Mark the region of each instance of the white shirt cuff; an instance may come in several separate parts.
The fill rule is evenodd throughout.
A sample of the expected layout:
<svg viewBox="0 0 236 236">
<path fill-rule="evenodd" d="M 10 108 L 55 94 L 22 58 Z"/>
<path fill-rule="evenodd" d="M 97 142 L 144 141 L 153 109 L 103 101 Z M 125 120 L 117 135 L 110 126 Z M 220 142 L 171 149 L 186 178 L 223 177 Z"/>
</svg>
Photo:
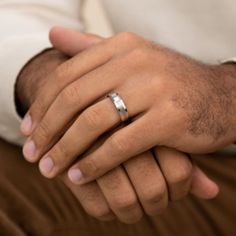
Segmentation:
<svg viewBox="0 0 236 236">
<path fill-rule="evenodd" d="M 236 63 L 236 58 L 230 58 L 229 59 L 225 59 L 218 61 L 222 64 L 229 63 Z"/>
<path fill-rule="evenodd" d="M 18 36 L 11 37 L 4 40 L 0 42 L 0 66 L 1 70 L 0 85 L 0 136 L 6 140 L 13 143 L 20 145 L 24 143 L 25 138 L 21 135 L 20 130 L 20 125 L 21 119 L 18 114 L 16 110 L 15 103 L 15 91 L 14 91 L 16 79 L 19 73 L 24 66 L 32 57 L 36 55 L 43 50 L 51 46 L 47 36 L 49 32 L 43 32 L 38 34 L 33 34 Z"/>
</svg>

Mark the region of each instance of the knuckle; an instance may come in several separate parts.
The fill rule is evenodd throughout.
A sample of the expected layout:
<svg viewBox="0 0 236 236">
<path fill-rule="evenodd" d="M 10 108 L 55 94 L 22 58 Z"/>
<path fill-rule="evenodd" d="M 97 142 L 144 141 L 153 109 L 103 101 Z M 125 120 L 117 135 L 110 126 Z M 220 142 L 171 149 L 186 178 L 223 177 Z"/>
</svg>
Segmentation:
<svg viewBox="0 0 236 236">
<path fill-rule="evenodd" d="M 167 189 L 166 191 L 166 187 L 163 183 L 163 185 L 159 186 L 155 188 L 155 186 L 153 189 L 153 187 L 148 191 L 144 191 L 142 194 L 142 199 L 146 202 L 150 204 L 157 203 L 159 202 L 165 197 L 166 193 Z"/>
<path fill-rule="evenodd" d="M 135 34 L 136 33 L 126 32 L 122 32 L 120 33 L 116 35 L 118 36 L 115 36 L 117 39 L 127 43 L 130 43 L 128 42 L 133 43 L 139 41 L 140 41 L 141 37 Z"/>
<path fill-rule="evenodd" d="M 36 145 L 39 145 L 45 142 L 49 139 L 50 131 L 50 126 L 47 122 L 43 121 L 41 121 L 38 126 L 38 127 L 33 136 L 33 140 L 38 144 Z"/>
<path fill-rule="evenodd" d="M 128 212 L 133 210 L 137 205 L 137 203 L 138 203 L 136 198 L 132 196 L 133 197 L 129 196 L 121 196 L 123 197 L 119 196 L 121 197 L 117 197 L 113 200 L 113 204 L 116 209 L 122 212 Z"/>
<path fill-rule="evenodd" d="M 129 149 L 130 147 L 129 143 L 127 139 L 125 139 L 119 135 L 116 135 L 116 134 L 112 136 L 109 141 L 109 145 L 110 149 L 114 151 L 114 150 L 122 155 L 122 154 L 126 153 Z"/>
<path fill-rule="evenodd" d="M 184 183 L 188 181 L 191 177 L 192 173 L 192 165 L 186 163 L 186 164 L 181 167 L 183 168 L 179 168 L 177 169 L 173 172 L 172 173 L 169 178 L 169 183 L 173 185 Z"/>
<path fill-rule="evenodd" d="M 147 47 L 141 46 L 142 47 L 138 47 L 133 50 L 130 52 L 130 56 L 137 59 L 138 57 L 139 61 L 141 59 L 145 61 L 146 61 L 150 54 L 150 53 Z"/>
<path fill-rule="evenodd" d="M 55 146 L 52 151 L 52 156 L 54 157 L 54 161 L 55 161 L 57 165 L 62 163 L 63 161 L 68 160 L 68 159 L 70 156 L 66 147 L 62 142 L 60 142 L 56 145 Z"/>
<path fill-rule="evenodd" d="M 84 210 L 90 215 L 98 219 L 104 218 L 108 216 L 110 213 L 111 215 L 111 210 L 107 207 L 92 207 L 94 208 L 89 208 Z"/>
<path fill-rule="evenodd" d="M 61 102 L 65 103 L 67 105 L 74 105 L 79 100 L 80 94 L 78 89 L 77 86 L 71 85 L 67 87 L 62 91 L 62 92 L 60 96 Z"/>
<path fill-rule="evenodd" d="M 92 130 L 96 129 L 100 125 L 101 121 L 101 109 L 96 106 L 93 106 L 89 108 L 83 113 L 82 113 L 81 117 L 85 123 L 87 129 L 88 128 Z"/>
<path fill-rule="evenodd" d="M 81 161 L 79 165 L 79 167 L 81 171 L 83 174 L 84 175 L 90 177 L 94 176 L 95 174 L 100 175 L 98 174 L 102 172 L 102 169 L 97 165 L 96 161 L 92 158 L 88 158 L 84 157 L 86 158 L 82 160 Z"/>
</svg>

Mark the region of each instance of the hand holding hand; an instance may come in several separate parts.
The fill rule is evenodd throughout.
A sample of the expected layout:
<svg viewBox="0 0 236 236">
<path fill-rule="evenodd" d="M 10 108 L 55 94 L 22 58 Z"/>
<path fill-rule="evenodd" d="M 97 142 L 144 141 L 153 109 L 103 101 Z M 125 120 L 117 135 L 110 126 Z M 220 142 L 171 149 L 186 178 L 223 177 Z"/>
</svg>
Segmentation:
<svg viewBox="0 0 236 236">
<path fill-rule="evenodd" d="M 170 147 L 184 152 L 195 153 L 207 153 L 218 149 L 235 140 L 235 121 L 233 99 L 235 88 L 235 80 L 232 76 L 232 66 L 215 66 L 202 64 L 170 50 L 154 44 L 140 37 L 130 33 L 122 33 L 92 46 L 65 63 L 50 75 L 47 85 L 42 90 L 40 96 L 32 105 L 27 115 L 32 121 L 32 126 L 27 130 L 23 128 L 23 132 L 30 136 L 24 148 L 26 157 L 32 160 L 36 160 L 46 153 L 40 162 L 41 167 L 46 162 L 54 163 L 50 171 L 42 170 L 43 174 L 48 177 L 53 177 L 72 162 L 77 156 L 82 154 L 97 138 L 120 123 L 120 118 L 109 98 L 100 99 L 111 91 L 116 91 L 121 95 L 127 105 L 129 114 L 133 122 L 111 135 L 99 148 L 82 159 L 72 167 L 71 171 L 77 170 L 77 183 L 82 184 L 94 180 L 105 173 L 134 156 L 146 151 L 157 145 Z M 35 145 L 34 153 L 27 153 L 27 147 Z M 57 122 L 55 122 L 55 114 L 57 114 Z"/>
<path fill-rule="evenodd" d="M 128 223 L 137 221 L 143 213 L 137 199 L 139 199 L 146 213 L 152 215 L 161 213 L 166 207 L 169 199 L 174 200 L 180 199 L 190 192 L 199 197 L 208 198 L 214 197 L 218 191 L 217 186 L 211 181 L 194 165 L 193 167 L 187 156 L 172 149 L 162 148 L 155 148 L 154 151 L 159 163 L 158 165 L 151 152 L 147 152 L 129 160 L 123 165 L 127 173 L 127 175 L 121 167 L 118 167 L 104 176 L 89 184 L 82 186 L 75 186 L 69 182 L 64 174 L 65 181 L 75 194 L 88 213 L 101 219 L 108 220 L 116 216 L 121 220 Z M 70 55 L 81 50 L 86 41 L 82 41 L 82 46 L 77 41 L 71 42 L 72 48 L 61 48 Z M 94 42 L 98 40 L 94 38 Z M 37 99 L 42 97 L 39 95 Z M 168 197 L 168 190 L 170 194 Z"/>
</svg>

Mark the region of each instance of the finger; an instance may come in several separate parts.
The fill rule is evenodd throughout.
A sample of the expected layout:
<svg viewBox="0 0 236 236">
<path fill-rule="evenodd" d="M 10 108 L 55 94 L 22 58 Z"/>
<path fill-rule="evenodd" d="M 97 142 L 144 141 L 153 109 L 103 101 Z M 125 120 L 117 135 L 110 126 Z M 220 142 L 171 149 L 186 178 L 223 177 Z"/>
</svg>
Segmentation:
<svg viewBox="0 0 236 236">
<path fill-rule="evenodd" d="M 100 45 L 96 45 L 87 50 L 82 52 L 76 56 L 61 65 L 54 71 L 48 75 L 47 81 L 41 89 L 39 94 L 36 99 L 31 106 L 28 112 L 24 118 L 21 124 L 21 130 L 24 135 L 29 136 L 51 104 L 60 92 L 62 90 L 69 84 L 76 80 L 83 75 L 99 66 L 107 61 L 111 58 L 111 53 L 105 51 L 109 51 L 105 49 L 102 55 L 97 54 L 100 50 Z M 90 59 L 87 58 L 87 54 L 90 54 Z"/>
<path fill-rule="evenodd" d="M 157 159 L 163 174 L 166 180 L 167 185 L 169 190 L 169 198 L 173 201 L 181 199 L 187 195 L 189 193 L 191 185 L 192 175 L 192 163 L 187 155 L 174 149 L 163 147 L 156 147 L 154 150 Z"/>
<path fill-rule="evenodd" d="M 132 158 L 124 163 L 123 165 L 132 183 L 140 201 L 146 213 L 147 214 L 152 216 L 161 214 L 167 207 L 168 203 L 168 192 L 165 180 L 157 163 L 156 162 L 155 158 L 152 153 L 149 151 Z"/>
<path fill-rule="evenodd" d="M 135 192 L 125 172 L 121 167 L 117 167 L 103 176 L 96 180 L 101 189 L 110 207 L 115 214 L 119 219 L 121 221 L 129 224 L 138 222 L 141 218 L 143 214 L 141 206 L 140 206 Z"/>
<path fill-rule="evenodd" d="M 170 194 L 170 200 L 177 200 L 183 198 L 189 192 L 196 196 L 200 198 L 207 199 L 214 198 L 218 194 L 219 190 L 218 186 L 204 174 L 205 173 L 194 164 L 193 166 L 190 159 L 183 153 L 177 151 L 173 149 L 161 147 L 156 148 L 156 153 L 159 164 L 166 179 L 168 186 Z"/>
<path fill-rule="evenodd" d="M 196 196 L 200 198 L 207 199 L 211 199 L 217 196 L 219 192 L 219 188 L 217 184 L 207 177 L 205 173 L 198 167 L 195 164 L 193 167 L 193 173 L 191 187 L 191 193 Z"/>
<path fill-rule="evenodd" d="M 120 118 L 118 114 L 110 100 L 107 98 L 85 110 L 65 133 L 61 138 L 49 151 L 39 162 L 39 167 L 42 174 L 47 177 L 53 177 L 70 165 L 74 160 L 90 147 L 91 144 L 100 136 L 111 128 L 116 126 L 120 122 Z M 39 147 L 39 138 L 41 137 L 38 133 L 37 128 L 32 138 L 37 144 Z M 37 157 L 41 157 L 42 149 L 40 154 L 39 150 Z M 41 147 L 45 147 L 41 140 Z M 49 167 L 49 163 L 51 163 L 50 168 Z"/>
<path fill-rule="evenodd" d="M 32 162 L 38 160 L 39 156 L 48 151 L 54 142 L 61 135 L 62 131 L 74 117 L 87 107 L 95 102 L 99 98 L 103 97 L 116 87 L 118 88 L 122 80 L 126 77 L 126 73 L 122 72 L 117 76 L 112 77 L 113 74 L 118 62 L 115 60 L 99 68 L 88 74 L 84 79 L 82 78 L 74 82 L 61 92 L 52 104 L 29 138 L 28 139 L 23 148 L 23 152 L 26 159 Z M 135 92 L 134 89 L 124 89 L 116 89 L 116 91 L 121 93 L 125 102 L 128 108 L 130 113 L 132 113 L 132 108 L 138 106 L 141 112 L 147 105 L 148 101 L 148 97 L 143 97 L 143 88 Z M 117 111 L 113 111 L 109 114 L 104 114 L 109 116 Z M 33 153 L 29 147 L 33 146 L 34 148 Z M 106 121 L 107 117 L 104 117 L 104 122 Z M 99 110 L 104 110 L 102 106 Z M 57 116 L 55 123 L 55 113 Z M 97 108 L 97 112 L 99 112 Z"/>
<path fill-rule="evenodd" d="M 47 177 L 52 177 L 69 165 L 75 158 L 83 153 L 89 146 L 93 142 L 101 135 L 113 127 L 120 123 L 120 117 L 114 105 L 109 98 L 103 100 L 88 108 L 82 113 L 65 134 L 56 145 L 55 143 L 59 138 L 62 131 L 69 121 L 68 112 L 65 114 L 63 107 L 60 102 L 52 106 L 49 110 L 34 132 L 31 138 L 24 144 L 23 153 L 27 160 L 31 161 L 35 161 L 55 144 L 55 145 L 43 159 L 40 163 L 48 162 L 49 155 L 51 159 L 49 163 L 53 163 L 56 168 L 50 170 L 50 173 L 44 173 Z M 125 100 L 131 117 L 136 115 L 144 110 L 146 106 L 146 101 L 143 99 L 137 103 L 137 99 L 132 95 L 132 91 L 121 91 L 120 94 Z M 28 145 L 33 142 L 37 149 L 32 156 L 27 153 Z M 58 122 L 55 122 L 54 114 L 57 114 L 58 118 Z M 68 110 L 65 105 L 65 110 Z M 45 165 L 39 165 L 43 167 Z M 48 168 L 44 169 L 48 171 Z"/>
<path fill-rule="evenodd" d="M 69 180 L 67 176 L 63 175 L 62 179 L 66 185 L 73 193 L 80 203 L 86 212 L 90 215 L 100 220 L 107 221 L 108 221 L 112 220 L 116 218 L 114 214 L 110 208 L 101 190 L 96 182 L 93 182 L 83 186 L 77 186 L 73 184 Z"/>
<path fill-rule="evenodd" d="M 114 105 L 109 98 L 103 100 L 85 110 L 68 130 L 62 137 L 49 151 L 40 161 L 39 166 L 42 174 L 47 177 L 53 177 L 70 165 L 76 158 L 86 151 L 87 148 L 103 134 L 112 128 L 117 126 L 120 122 L 120 117 Z M 131 117 L 137 114 L 143 110 L 144 105 L 136 103 L 135 98 L 128 93 L 121 93 L 126 98 L 127 104 L 127 108 L 131 104 L 129 111 Z M 38 133 L 36 128 L 36 132 L 34 132 L 32 140 L 38 144 L 38 140 L 42 135 L 37 135 Z M 44 143 L 41 142 L 41 147 L 47 147 L 46 138 Z M 50 138 L 50 135 L 44 135 L 44 137 Z M 51 121 L 49 124 L 54 124 Z M 51 125 L 50 125 L 51 130 L 53 125 Z M 50 163 L 50 169 L 49 167 L 48 163 Z M 39 153 L 38 149 L 36 153 Z M 45 123 L 48 123 L 46 120 Z M 40 157 L 40 154 L 37 156 Z"/>
<path fill-rule="evenodd" d="M 101 42 L 95 45 L 80 53 L 71 59 L 59 66 L 53 73 L 48 76 L 47 83 L 42 88 L 40 93 L 35 100 L 32 105 L 22 122 L 21 126 L 21 130 L 24 135 L 29 136 L 32 132 L 58 94 L 69 84 L 76 80 L 80 80 L 79 78 L 98 67 L 109 61 L 114 55 L 118 55 L 126 51 L 136 47 L 141 41 L 130 35 L 133 34 L 124 34 L 124 33 L 112 38 Z M 81 85 L 79 92 L 73 88 L 66 91 L 71 94 L 71 96 L 75 98 L 84 89 L 88 93 L 88 87 L 82 87 Z M 120 45 L 117 48 L 117 42 Z M 114 75 L 114 70 L 112 74 Z"/>
<path fill-rule="evenodd" d="M 49 34 L 49 38 L 53 46 L 60 51 L 66 54 L 66 55 L 73 56 L 80 52 L 97 43 L 102 42 L 103 38 L 96 35 L 81 32 L 67 28 L 56 26 L 51 29 Z"/>
<path fill-rule="evenodd" d="M 152 127 L 149 124 L 149 118 L 146 117 L 147 115 L 140 118 L 134 122 L 120 130 L 116 132 L 107 139 L 102 146 L 92 153 L 86 156 L 72 167 L 69 171 L 73 170 L 78 172 L 77 178 L 73 180 L 75 184 L 83 184 L 91 181 L 101 176 L 110 170 L 114 168 L 124 162 L 130 158 L 148 150 L 156 145 L 155 139 L 150 135 Z"/>
</svg>

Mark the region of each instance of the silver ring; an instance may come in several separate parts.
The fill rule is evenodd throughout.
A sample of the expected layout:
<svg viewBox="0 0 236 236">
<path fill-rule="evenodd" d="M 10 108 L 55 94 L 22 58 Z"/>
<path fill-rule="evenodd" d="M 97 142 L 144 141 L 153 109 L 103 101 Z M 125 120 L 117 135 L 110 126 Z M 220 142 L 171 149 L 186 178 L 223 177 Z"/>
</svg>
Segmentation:
<svg viewBox="0 0 236 236">
<path fill-rule="evenodd" d="M 115 92 L 114 92 L 107 94 L 107 97 L 109 97 L 117 110 L 117 111 L 119 114 L 122 122 L 126 121 L 129 117 L 127 108 L 123 100 L 119 94 Z"/>
</svg>

